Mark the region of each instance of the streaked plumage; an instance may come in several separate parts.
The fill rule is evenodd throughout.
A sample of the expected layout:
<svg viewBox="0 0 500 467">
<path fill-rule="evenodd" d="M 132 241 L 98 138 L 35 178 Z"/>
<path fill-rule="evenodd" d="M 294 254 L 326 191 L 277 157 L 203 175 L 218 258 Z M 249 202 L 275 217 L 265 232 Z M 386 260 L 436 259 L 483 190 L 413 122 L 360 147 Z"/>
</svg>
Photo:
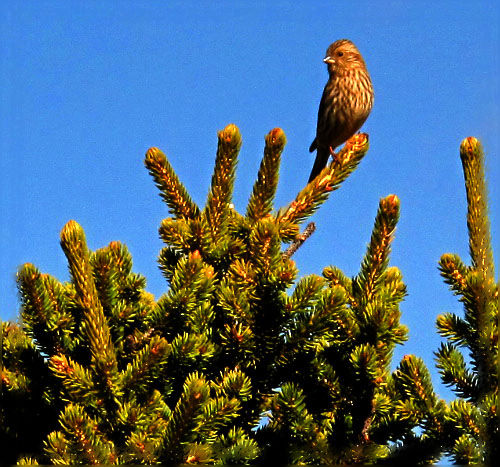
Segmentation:
<svg viewBox="0 0 500 467">
<path fill-rule="evenodd" d="M 370 113 L 373 103 L 373 89 L 371 79 L 366 67 L 364 60 L 356 46 L 350 40 L 342 39 L 335 42 L 328 47 L 324 61 L 328 66 L 329 79 L 325 86 L 319 107 L 316 136 L 309 149 L 310 153 L 317 149 L 315 162 L 309 178 L 309 182 L 313 180 L 327 164 L 330 154 L 360 129 Z"/>
</svg>

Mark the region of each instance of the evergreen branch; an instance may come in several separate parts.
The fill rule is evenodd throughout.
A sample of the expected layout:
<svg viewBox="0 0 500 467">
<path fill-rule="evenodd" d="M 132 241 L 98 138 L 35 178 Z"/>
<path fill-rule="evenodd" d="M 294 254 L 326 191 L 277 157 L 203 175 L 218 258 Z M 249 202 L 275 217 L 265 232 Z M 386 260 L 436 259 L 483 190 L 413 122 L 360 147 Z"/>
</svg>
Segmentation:
<svg viewBox="0 0 500 467">
<path fill-rule="evenodd" d="M 5 385 L 6 390 L 18 391 L 20 392 L 29 390 L 29 385 L 30 381 L 25 375 L 17 371 L 12 371 L 7 368 L 3 367 L 0 374 L 1 378 L 1 386 Z"/>
<path fill-rule="evenodd" d="M 146 152 L 145 165 L 151 175 L 154 179 L 156 185 L 160 191 L 160 195 L 169 207 L 169 211 L 177 217 L 193 219 L 199 215 L 199 209 L 196 204 L 192 201 L 187 191 L 181 182 L 164 154 L 160 149 L 153 147 Z"/>
<path fill-rule="evenodd" d="M 190 251 L 198 251 L 202 257 L 209 257 L 209 254 L 219 249 L 221 245 L 227 243 L 223 241 L 214 244 L 211 235 L 211 228 L 204 217 L 199 217 L 199 218 L 188 221 L 189 230 L 188 235 L 188 240 L 190 247 Z"/>
<path fill-rule="evenodd" d="M 198 250 L 196 250 L 180 261 L 171 283 L 171 292 L 175 302 L 189 309 L 197 307 L 199 303 L 209 298 L 213 290 L 214 272 L 213 267 L 204 263 Z"/>
<path fill-rule="evenodd" d="M 399 304 L 404 298 L 407 294 L 407 290 L 406 286 L 403 281 L 403 277 L 401 272 L 399 268 L 392 266 L 393 267 L 388 267 L 385 271 L 383 279 L 384 285 L 384 291 L 383 298 L 386 305 L 390 303 L 393 304 Z M 399 314 L 398 317 L 399 320 Z"/>
<path fill-rule="evenodd" d="M 448 338 L 451 342 L 461 346 L 465 346 L 473 344 L 474 336 L 471 332 L 470 324 L 456 315 L 451 313 L 445 313 L 437 317 L 436 324 L 440 335 Z"/>
<path fill-rule="evenodd" d="M 75 404 L 68 404 L 61 415 L 60 420 L 64 434 L 59 436 L 52 434 L 47 441 L 46 446 L 46 450 L 49 454 L 57 454 L 51 460 L 55 463 L 67 463 L 67 454 L 75 460 L 84 461 L 89 464 L 113 464 L 116 457 L 115 449 L 112 442 L 106 439 L 106 436 L 100 430 L 97 422 L 86 414 L 82 406 Z M 65 452 L 61 452 L 61 446 L 56 445 L 65 440 Z"/>
<path fill-rule="evenodd" d="M 125 442 L 126 450 L 121 455 L 120 463 L 140 463 L 153 464 L 157 462 L 166 428 L 171 412 L 163 399 L 163 397 L 158 390 L 154 390 L 152 394 L 144 404 L 134 399 L 121 405 L 117 413 L 117 419 L 121 425 L 122 431 L 130 433 Z"/>
<path fill-rule="evenodd" d="M 97 251 L 96 253 L 102 251 L 107 253 L 111 258 L 109 262 L 113 267 L 119 274 L 119 277 L 125 279 L 132 271 L 132 257 L 126 245 L 118 241 L 111 241 L 108 246 L 102 249 Z"/>
<path fill-rule="evenodd" d="M 497 345 L 498 333 L 498 297 L 496 297 L 496 286 L 493 282 L 486 279 L 479 270 L 464 266 L 458 257 L 453 255 L 443 255 L 440 262 L 446 282 L 451 283 L 451 289 L 460 296 L 460 301 L 464 303 L 465 313 L 465 320 L 450 314 L 440 315 L 437 320 L 437 324 L 440 334 L 459 344 L 468 346 L 471 352 L 471 357 L 479 378 L 478 382 L 483 394 L 497 385 L 496 373 L 498 353 Z"/>
<path fill-rule="evenodd" d="M 498 297 L 494 280 L 494 266 L 488 213 L 486 184 L 484 170 L 484 155 L 481 145 L 477 139 L 470 137 L 462 141 L 460 148 L 460 153 L 464 174 L 468 210 L 467 215 L 467 225 L 469 233 L 469 247 L 472 264 L 472 268 L 465 276 L 465 284 L 463 298 L 466 310 L 466 321 L 471 325 L 474 338 L 469 344 L 471 348 L 472 358 L 478 373 L 478 385 L 481 396 L 485 395 L 494 387 L 498 385 L 498 350 L 497 345 L 492 346 L 495 329 L 498 335 L 497 317 L 494 310 L 498 313 Z"/>
<path fill-rule="evenodd" d="M 421 358 L 410 355 L 406 355 L 401 361 L 393 376 L 396 384 L 406 399 L 417 405 L 422 410 L 425 412 L 431 409 L 436 404 L 436 397 L 433 389 L 429 372 Z"/>
<path fill-rule="evenodd" d="M 252 194 L 248 203 L 246 215 L 251 221 L 256 222 L 271 213 L 278 182 L 280 161 L 282 152 L 286 143 L 286 138 L 284 132 L 279 128 L 275 128 L 268 133 L 265 138 L 265 144 L 264 155 L 259 170 L 257 180 L 254 185 Z"/>
<path fill-rule="evenodd" d="M 339 378 L 338 374 L 335 370 L 336 366 L 342 373 L 343 369 L 338 368 L 337 362 L 326 358 L 324 353 L 317 355 L 312 361 L 311 370 L 311 375 L 315 373 L 314 377 L 317 382 L 327 390 L 329 398 L 328 412 L 323 413 L 324 417 L 321 422 L 324 432 L 332 433 L 338 412 L 339 412 L 340 406 L 339 402 L 345 397 L 343 393 L 344 389 L 344 384 Z M 318 407 L 316 407 L 317 412 Z"/>
<path fill-rule="evenodd" d="M 350 301 L 352 301 L 352 280 L 348 277 L 338 268 L 334 266 L 328 266 L 324 268 L 322 275 L 328 282 L 331 287 L 335 286 L 339 286 L 343 288 L 348 296 Z"/>
<path fill-rule="evenodd" d="M 454 390 L 459 396 L 477 403 L 479 395 L 478 387 L 478 383 L 476 375 L 467 370 L 463 355 L 456 349 L 454 345 L 449 343 L 445 344 L 442 343 L 440 348 L 436 353 L 437 361 L 436 365 L 441 375 L 443 383 L 449 386 L 455 386 Z"/>
<path fill-rule="evenodd" d="M 182 257 L 177 264 L 171 282 L 171 287 L 168 293 L 161 297 L 149 318 L 150 324 L 156 327 L 161 326 L 169 339 L 171 333 L 176 334 L 186 327 L 189 315 L 203 302 L 208 299 L 213 288 L 214 276 L 213 268 L 202 261 L 199 251 L 195 251 L 186 256 Z"/>
<path fill-rule="evenodd" d="M 401 314 L 399 305 L 406 295 L 406 287 L 402 279 L 402 275 L 400 271 L 397 267 L 388 267 L 383 273 L 380 279 L 380 287 L 374 299 L 363 307 L 363 318 L 368 325 L 365 329 L 366 336 L 376 342 L 377 351 L 381 368 L 390 363 L 390 358 L 395 345 L 404 342 L 407 338 L 408 328 L 400 323 Z"/>
<path fill-rule="evenodd" d="M 211 383 L 214 389 L 217 397 L 223 395 L 230 398 L 233 397 L 243 401 L 248 400 L 252 395 L 251 379 L 243 372 L 237 369 L 233 370 L 226 369 L 222 372 L 219 381 Z"/>
<path fill-rule="evenodd" d="M 162 395 L 159 391 L 155 389 L 145 403 L 142 403 L 141 396 L 138 401 L 135 395 L 127 401 L 125 401 L 118 407 L 116 419 L 125 431 L 139 432 L 144 431 L 150 436 L 158 439 L 162 438 L 161 433 L 163 429 L 163 425 L 170 416 L 171 412 Z"/>
<path fill-rule="evenodd" d="M 293 464 L 300 463 L 323 463 L 328 458 L 328 447 L 325 434 L 320 430 L 312 415 L 308 411 L 305 402 L 304 391 L 292 383 L 285 383 L 271 401 L 271 412 L 269 418 L 269 424 L 264 431 L 271 431 L 280 443 L 270 448 L 274 451 L 274 461 L 280 459 L 282 464 L 289 463 Z"/>
<path fill-rule="evenodd" d="M 470 325 L 470 331 L 473 337 L 469 343 L 473 363 L 477 370 L 479 389 L 483 396 L 498 386 L 498 297 L 495 299 L 496 286 L 492 281 L 486 280 L 479 270 L 472 270 L 467 277 L 467 287 L 464 299 L 466 320 Z"/>
<path fill-rule="evenodd" d="M 213 443 L 190 443 L 187 444 L 184 456 L 186 464 L 207 464 L 213 461 L 211 445 Z"/>
<path fill-rule="evenodd" d="M 125 276 L 120 277 L 118 270 L 113 265 L 113 261 L 107 248 L 103 248 L 90 255 L 90 262 L 93 272 L 98 298 L 106 315 L 111 316 L 118 306 L 119 300 L 119 295 L 118 284 L 123 283 Z"/>
<path fill-rule="evenodd" d="M 91 375 L 88 370 L 64 354 L 52 356 L 49 361 L 49 367 L 54 374 L 61 379 L 64 387 L 73 401 L 77 403 L 85 404 L 90 406 L 97 407 L 96 401 L 98 393 L 92 380 Z"/>
<path fill-rule="evenodd" d="M 483 423 L 481 411 L 475 404 L 458 398 L 450 403 L 447 417 L 452 423 L 456 430 L 473 437 L 477 440 L 480 438 Z"/>
<path fill-rule="evenodd" d="M 226 397 L 222 396 L 214 399 L 210 399 L 202 408 L 195 420 L 196 424 L 192 431 L 196 432 L 202 441 L 209 441 L 213 442 L 216 439 L 217 433 L 223 427 L 227 426 L 233 420 L 236 418 L 241 407 L 241 404 L 239 400 L 233 397 Z"/>
<path fill-rule="evenodd" d="M 219 460 L 218 465 L 246 465 L 255 460 L 260 452 L 257 444 L 254 440 L 249 438 L 248 434 L 241 428 L 233 427 L 227 435 L 222 434 L 218 440 L 213 444 L 213 451 Z"/>
<path fill-rule="evenodd" d="M 244 288 L 236 287 L 235 284 L 226 280 L 218 287 L 217 294 L 218 305 L 226 314 L 226 316 L 235 320 L 242 321 L 248 324 L 253 323 L 250 303 L 250 298 L 247 292 Z"/>
<path fill-rule="evenodd" d="M 170 248 L 174 248 L 176 251 L 185 253 L 192 252 L 197 250 L 202 253 L 207 253 L 217 248 L 212 241 L 210 228 L 205 219 L 201 218 L 194 219 L 167 218 L 162 221 L 159 229 L 159 233 L 161 238 Z"/>
<path fill-rule="evenodd" d="M 214 307 L 210 302 L 210 298 L 206 298 L 201 294 L 199 294 L 200 298 L 200 304 L 188 315 L 187 324 L 188 328 L 194 333 L 199 334 L 205 334 L 210 335 L 212 332 L 212 326 L 214 319 Z"/>
<path fill-rule="evenodd" d="M 298 235 L 290 246 L 285 251 L 282 256 L 284 258 L 290 258 L 303 244 L 314 232 L 316 230 L 316 226 L 314 222 L 310 222 L 307 226 L 302 234 Z"/>
<path fill-rule="evenodd" d="M 170 283 L 172 279 L 176 268 L 179 261 L 184 255 L 177 249 L 173 247 L 165 247 L 160 250 L 158 258 L 159 267 L 163 275 Z"/>
<path fill-rule="evenodd" d="M 359 344 L 350 352 L 349 359 L 357 379 L 364 385 L 365 390 L 374 385 L 374 382 L 378 375 L 378 370 L 377 353 L 375 347 L 370 344 Z"/>
<path fill-rule="evenodd" d="M 121 375 L 120 385 L 122 390 L 130 388 L 136 388 L 141 385 L 146 381 L 154 379 L 153 371 L 165 363 L 170 351 L 170 346 L 164 338 L 154 335 L 141 351 L 135 356 L 133 361 L 129 363 Z"/>
<path fill-rule="evenodd" d="M 281 243 L 278 234 L 277 224 L 271 219 L 264 219 L 257 222 L 249 240 L 248 253 L 258 275 L 267 276 L 269 281 L 281 263 L 280 250 Z"/>
<path fill-rule="evenodd" d="M 279 234 L 280 238 L 283 243 L 287 243 L 294 242 L 300 235 L 300 230 L 299 225 L 293 222 L 288 222 L 290 221 L 285 222 L 279 219 L 277 219 Z M 315 229 L 315 224 L 311 222 L 305 227 L 313 230 Z M 306 236 L 308 237 L 314 232 L 309 232 L 311 233 Z M 314 227 L 311 227 L 311 223 L 314 226 Z"/>
<path fill-rule="evenodd" d="M 82 325 L 85 334 L 89 340 L 92 358 L 105 380 L 107 386 L 111 384 L 112 376 L 117 366 L 116 355 L 109 328 L 102 306 L 99 300 L 91 266 L 85 236 L 82 227 L 74 221 L 69 221 L 61 231 L 61 245 L 67 258 L 79 301 L 84 311 L 84 321 Z"/>
<path fill-rule="evenodd" d="M 120 463 L 129 464 L 143 464 L 150 465 L 158 463 L 158 456 L 161 449 L 161 439 L 152 436 L 149 429 L 144 429 L 146 430 L 135 431 L 128 436 L 125 442 L 125 452 L 120 455 Z M 156 424 L 152 426 L 159 428 Z"/>
<path fill-rule="evenodd" d="M 450 287 L 451 290 L 457 295 L 463 296 L 466 294 L 467 282 L 467 277 L 471 269 L 464 264 L 458 255 L 450 254 L 445 254 L 441 256 L 439 263 L 439 269 L 444 280 Z"/>
<path fill-rule="evenodd" d="M 344 318 L 346 299 L 344 292 L 341 287 L 324 288 L 312 312 L 308 312 L 298 313 L 294 318 L 291 325 L 288 330 L 287 345 L 291 352 L 303 352 L 312 349 L 317 353 L 331 345 L 333 340 L 337 342 L 344 340 L 343 331 L 350 333 L 355 332 L 353 328 L 348 327 L 342 318 Z"/>
<path fill-rule="evenodd" d="M 287 299 L 286 308 L 289 313 L 304 312 L 312 307 L 314 302 L 320 298 L 320 293 L 324 285 L 324 280 L 320 277 L 316 275 L 310 275 L 301 279 L 296 286 L 291 296 Z"/>
<path fill-rule="evenodd" d="M 205 361 L 213 356 L 215 349 L 213 342 L 210 339 L 208 335 L 204 334 L 183 333 L 178 335 L 171 343 L 171 351 L 170 356 L 174 364 L 177 371 L 180 366 L 189 366 L 189 364 L 196 362 L 201 367 Z"/>
<path fill-rule="evenodd" d="M 154 299 L 144 290 L 147 282 L 143 276 L 131 272 L 132 266 L 131 256 L 126 246 L 116 241 L 90 255 L 90 259 L 99 300 L 108 319 L 108 325 L 114 330 L 113 335 L 117 346 L 117 350 L 121 350 L 121 343 L 125 336 L 127 330 L 131 328 L 136 320 L 142 318 L 149 313 L 153 306 Z"/>
<path fill-rule="evenodd" d="M 37 372 L 44 367 L 44 363 L 43 358 L 37 350 L 34 342 L 21 327 L 15 324 L 1 321 L 0 324 L 0 351 L 1 355 L 0 364 L 0 391 L 5 390 L 11 392 L 17 391 L 21 393 L 25 391 L 31 392 L 30 386 L 32 382 L 28 376 L 29 369 L 28 365 L 35 367 Z M 4 406 L 0 404 L 0 419 L 1 417 L 1 412 Z"/>
<path fill-rule="evenodd" d="M 450 313 L 438 316 L 437 323 L 439 333 L 450 340 L 437 351 L 437 365 L 444 383 L 454 387 L 455 392 L 471 401 L 479 411 L 482 420 L 473 432 L 469 429 L 470 415 L 467 411 L 469 407 L 462 404 L 459 408 L 451 409 L 453 419 L 459 413 L 466 423 L 455 420 L 454 446 L 449 452 L 457 462 L 475 462 L 482 461 L 488 463 L 498 458 L 500 441 L 500 431 L 497 414 L 494 422 L 490 427 L 487 421 L 488 403 L 498 395 L 498 285 L 494 283 L 494 265 L 487 202 L 487 193 L 484 169 L 484 155 L 481 145 L 477 139 L 470 137 L 463 140 L 460 147 L 460 153 L 464 174 L 467 202 L 467 224 L 469 236 L 469 248 L 472 266 L 465 266 L 457 255 L 446 254 L 442 256 L 439 265 L 440 271 L 446 282 L 464 305 L 465 313 L 464 320 Z M 455 345 L 468 346 L 473 371 L 468 370 L 463 356 Z"/>
<path fill-rule="evenodd" d="M 383 374 L 380 370 L 380 363 L 378 360 L 378 350 L 372 344 L 359 344 L 350 353 L 349 358 L 353 371 L 357 389 L 357 394 L 356 409 L 353 415 L 353 434 L 357 435 L 362 446 L 370 444 L 370 432 L 376 408 L 374 399 L 376 387 L 382 380 Z M 358 455 L 363 456 L 364 446 Z"/>
<path fill-rule="evenodd" d="M 349 139 L 333 161 L 310 183 L 302 190 L 298 194 L 295 199 L 287 208 L 281 209 L 278 213 L 278 220 L 281 222 L 293 222 L 300 223 L 313 214 L 318 208 L 328 197 L 331 192 L 337 189 L 340 185 L 355 169 L 368 150 L 368 135 L 363 133 L 355 135 Z"/>
<path fill-rule="evenodd" d="M 278 267 L 277 274 L 278 278 L 277 285 L 279 289 L 283 291 L 292 286 L 295 282 L 298 275 L 298 270 L 296 264 L 293 260 L 285 258 L 285 260 L 282 256 L 282 262 L 278 263 Z"/>
<path fill-rule="evenodd" d="M 467 224 L 469 232 L 469 241 L 470 253 L 473 267 L 481 271 L 484 278 L 493 281 L 494 279 L 494 265 L 493 254 L 491 244 L 491 237 L 488 213 L 487 196 L 487 190 L 484 169 L 484 155 L 482 147 L 479 141 L 476 138 L 470 137 L 463 140 L 460 147 L 460 155 L 462 162 L 464 174 L 468 208 L 467 217 Z"/>
<path fill-rule="evenodd" d="M 217 241 L 221 229 L 223 225 L 227 220 L 229 207 L 232 197 L 237 159 L 241 144 L 241 136 L 239 130 L 234 124 L 231 124 L 218 133 L 218 142 L 217 153 L 214 171 L 205 209 L 206 218 L 212 233 L 213 240 Z"/>
<path fill-rule="evenodd" d="M 233 320 L 230 324 L 224 324 L 224 328 L 220 335 L 221 342 L 225 357 L 225 361 L 229 361 L 231 365 L 236 361 L 240 361 L 243 368 L 251 368 L 255 365 L 256 357 L 254 351 L 256 347 L 255 338 L 255 333 L 250 325 L 241 323 L 237 320 Z"/>
<path fill-rule="evenodd" d="M 238 288 L 247 290 L 247 294 L 251 293 L 255 287 L 257 283 L 256 272 L 252 262 L 238 259 L 231 264 L 229 269 L 228 276 L 234 283 Z"/>
<path fill-rule="evenodd" d="M 112 269 L 117 276 L 116 282 L 119 284 L 127 279 L 127 278 L 132 272 L 132 258 L 127 246 L 118 241 L 112 241 L 106 247 L 96 250 L 91 256 L 91 263 L 95 273 L 100 272 L 102 273 L 106 270 Z"/>
<path fill-rule="evenodd" d="M 52 277 L 46 274 L 42 274 L 36 267 L 28 263 L 19 268 L 17 279 L 22 306 L 22 315 L 26 331 L 37 343 L 41 348 L 43 352 L 49 355 L 72 349 L 76 344 L 73 334 L 75 323 L 75 318 L 67 309 L 68 302 L 65 287 Z"/>
<path fill-rule="evenodd" d="M 380 360 L 389 364 L 395 344 L 400 344 L 407 340 L 408 328 L 400 323 L 401 312 L 399 306 L 406 295 L 406 286 L 403 281 L 401 271 L 396 267 L 388 267 L 383 274 L 381 287 L 378 295 L 378 299 L 366 307 L 367 309 L 373 306 L 374 313 L 372 314 L 375 323 L 379 323 L 378 327 L 375 331 L 378 340 L 377 345 L 378 353 Z"/>
<path fill-rule="evenodd" d="M 176 219 L 170 218 L 164 218 L 162 221 L 158 231 L 161 239 L 168 245 L 170 246 L 186 252 L 190 250 L 189 233 L 189 226 L 186 219 L 180 218 Z"/>
<path fill-rule="evenodd" d="M 183 387 L 183 391 L 169 420 L 166 428 L 166 432 L 164 440 L 164 453 L 161 460 L 177 463 L 183 461 L 182 454 L 183 454 L 182 443 L 188 441 L 186 438 L 192 437 L 193 433 L 191 429 L 194 423 L 194 419 L 201 407 L 205 404 L 209 397 L 209 385 L 202 376 L 195 372 L 191 374 L 187 377 Z"/>
<path fill-rule="evenodd" d="M 34 327 L 38 324 L 46 324 L 48 316 L 52 315 L 52 305 L 47 294 L 45 292 L 43 285 L 43 276 L 39 270 L 32 264 L 26 262 L 19 270 L 17 274 L 17 279 L 20 296 L 23 307 L 23 318 L 25 322 L 28 333 L 32 333 Z"/>
<path fill-rule="evenodd" d="M 481 462 L 483 458 L 481 449 L 478 445 L 476 440 L 470 436 L 463 434 L 456 440 L 451 453 L 454 463 L 458 465 L 483 465 Z"/>
<path fill-rule="evenodd" d="M 354 288 L 354 294 L 362 304 L 369 303 L 373 298 L 380 285 L 383 278 L 382 273 L 387 267 L 390 250 L 390 244 L 393 239 L 395 230 L 399 217 L 400 202 L 396 195 L 390 195 L 380 201 L 370 242 L 361 266 L 361 271 L 355 279 L 353 284 Z"/>
<path fill-rule="evenodd" d="M 55 431 L 50 433 L 44 443 L 44 451 L 54 465 L 72 465 L 78 463 L 78 455 L 68 450 L 69 441 L 63 433 L 59 431 Z"/>
</svg>

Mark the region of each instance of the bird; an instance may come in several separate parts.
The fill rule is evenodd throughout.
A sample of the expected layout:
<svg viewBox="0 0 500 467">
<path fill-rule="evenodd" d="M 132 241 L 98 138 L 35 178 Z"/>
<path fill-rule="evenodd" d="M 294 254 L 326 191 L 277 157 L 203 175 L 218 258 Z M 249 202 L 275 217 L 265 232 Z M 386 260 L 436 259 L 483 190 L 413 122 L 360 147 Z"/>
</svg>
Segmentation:
<svg viewBox="0 0 500 467">
<path fill-rule="evenodd" d="M 317 123 L 316 136 L 309 148 L 309 152 L 317 151 L 313 167 L 309 179 L 308 184 L 317 176 L 326 165 L 331 154 L 335 158 L 334 150 L 352 136 L 359 130 L 370 114 L 373 104 L 374 95 L 372 82 L 362 55 L 352 41 L 345 39 L 341 39 L 334 42 L 327 48 L 326 55 L 323 60 L 327 66 L 329 77 L 323 92 L 319 107 Z"/>
</svg>

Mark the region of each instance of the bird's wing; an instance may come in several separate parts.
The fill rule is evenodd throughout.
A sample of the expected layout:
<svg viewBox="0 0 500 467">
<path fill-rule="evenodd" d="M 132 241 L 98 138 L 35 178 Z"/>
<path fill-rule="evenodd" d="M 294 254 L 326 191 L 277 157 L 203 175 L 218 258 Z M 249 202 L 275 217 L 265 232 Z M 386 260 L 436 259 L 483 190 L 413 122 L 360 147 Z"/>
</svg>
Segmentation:
<svg viewBox="0 0 500 467">
<path fill-rule="evenodd" d="M 334 135 L 336 131 L 335 124 L 336 120 L 332 112 L 335 112 L 335 107 L 331 105 L 332 95 L 332 84 L 329 80 L 324 88 L 319 107 L 318 114 L 316 136 L 309 149 L 310 153 L 311 152 L 318 148 L 320 139 L 323 141 L 327 141 L 331 139 L 330 135 Z"/>
</svg>

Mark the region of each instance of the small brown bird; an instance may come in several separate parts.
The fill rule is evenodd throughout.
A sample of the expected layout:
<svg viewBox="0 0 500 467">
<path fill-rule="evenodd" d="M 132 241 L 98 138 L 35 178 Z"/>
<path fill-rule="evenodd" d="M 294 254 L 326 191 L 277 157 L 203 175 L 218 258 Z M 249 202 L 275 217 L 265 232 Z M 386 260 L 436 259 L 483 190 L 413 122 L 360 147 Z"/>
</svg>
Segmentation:
<svg viewBox="0 0 500 467">
<path fill-rule="evenodd" d="M 372 83 L 363 58 L 357 48 L 350 40 L 342 39 L 335 42 L 328 47 L 324 61 L 327 65 L 329 75 L 329 79 L 325 86 L 319 107 L 317 125 L 316 136 L 309 149 L 310 153 L 317 149 L 316 158 L 308 182 L 312 181 L 326 165 L 331 154 L 335 157 L 334 150 L 358 131 L 366 120 L 372 108 L 374 95 Z"/>
</svg>

